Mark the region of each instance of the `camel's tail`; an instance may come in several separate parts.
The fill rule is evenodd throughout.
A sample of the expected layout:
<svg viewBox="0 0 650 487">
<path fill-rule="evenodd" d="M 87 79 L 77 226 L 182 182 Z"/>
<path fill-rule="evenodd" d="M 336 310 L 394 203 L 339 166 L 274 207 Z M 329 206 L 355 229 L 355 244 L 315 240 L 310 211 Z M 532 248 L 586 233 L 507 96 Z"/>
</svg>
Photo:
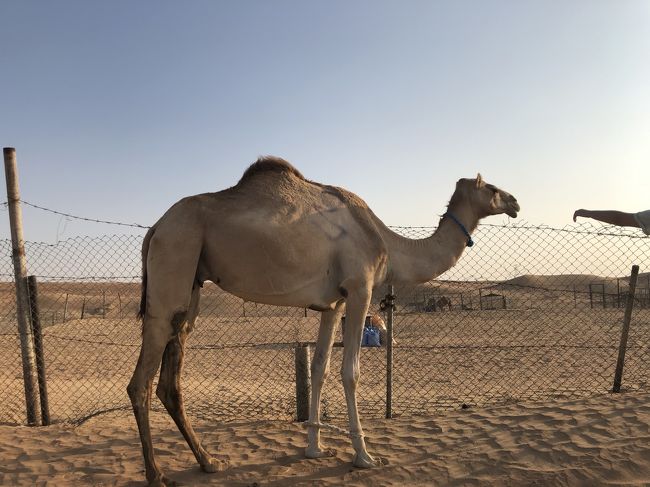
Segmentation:
<svg viewBox="0 0 650 487">
<path fill-rule="evenodd" d="M 140 305 L 137 317 L 143 320 L 146 312 L 146 301 L 147 279 L 147 257 L 151 238 L 153 235 L 156 227 L 151 227 L 148 231 L 144 238 L 142 246 L 142 273 L 141 296 Z"/>
</svg>

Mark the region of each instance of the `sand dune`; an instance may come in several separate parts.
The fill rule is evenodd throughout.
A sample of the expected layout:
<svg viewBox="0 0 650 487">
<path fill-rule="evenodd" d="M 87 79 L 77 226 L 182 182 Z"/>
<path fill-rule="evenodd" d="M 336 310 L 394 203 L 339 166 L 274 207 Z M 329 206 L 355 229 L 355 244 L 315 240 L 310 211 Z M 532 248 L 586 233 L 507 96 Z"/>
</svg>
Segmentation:
<svg viewBox="0 0 650 487">
<path fill-rule="evenodd" d="M 566 275 L 524 275 L 505 281 L 500 284 L 507 284 L 513 286 L 521 286 L 537 288 L 556 289 L 566 289 L 571 290 L 575 287 L 581 289 L 588 288 L 589 284 L 604 283 L 608 285 L 616 285 L 616 279 L 612 278 L 605 278 L 600 276 L 583 274 L 585 275 L 568 274 Z"/>
<path fill-rule="evenodd" d="M 169 476 L 185 485 L 246 486 L 281 486 L 450 485 L 547 486 L 650 485 L 650 394 L 623 394 L 598 396 L 574 401 L 527 403 L 451 412 L 443 415 L 366 421 L 368 449 L 389 464 L 369 471 L 351 468 L 352 451 L 344 434 L 327 431 L 323 435 L 327 446 L 336 448 L 336 457 L 317 460 L 306 460 L 301 453 L 306 441 L 305 431 L 299 424 L 279 421 L 244 421 L 224 424 L 199 422 L 197 428 L 207 448 L 229 461 L 229 469 L 215 474 L 204 474 L 198 468 L 191 453 L 170 419 L 162 413 L 153 413 L 152 422 L 159 463 Z M 138 436 L 130 411 L 102 414 L 77 427 L 63 424 L 39 428 L 0 426 L 0 485 L 83 485 L 144 485 L 143 466 Z"/>
</svg>

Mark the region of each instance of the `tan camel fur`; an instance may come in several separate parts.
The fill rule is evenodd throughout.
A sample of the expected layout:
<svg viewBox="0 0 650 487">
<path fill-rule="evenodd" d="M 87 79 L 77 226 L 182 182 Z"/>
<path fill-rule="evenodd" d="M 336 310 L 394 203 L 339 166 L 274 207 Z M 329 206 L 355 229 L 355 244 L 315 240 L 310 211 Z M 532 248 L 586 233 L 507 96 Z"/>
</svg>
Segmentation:
<svg viewBox="0 0 650 487">
<path fill-rule="evenodd" d="M 413 240 L 400 236 L 386 227 L 359 197 L 343 189 L 306 180 L 293 166 L 280 158 L 264 157 L 250 166 L 236 185 L 223 191 L 184 198 L 170 208 L 146 234 L 143 244 L 143 277 L 140 313 L 143 319 L 141 352 L 128 388 L 141 439 L 147 479 L 150 485 L 175 485 L 161 471 L 155 461 L 149 422 L 149 413 L 153 379 L 160 366 L 160 376 L 156 393 L 177 425 L 204 471 L 213 472 L 226 467 L 203 448 L 185 413 L 180 384 L 184 345 L 197 317 L 200 287 L 206 279 L 246 301 L 314 309 L 322 314 L 312 365 L 312 392 L 306 457 L 315 458 L 333 454 L 320 445 L 321 389 L 329 371 L 329 360 L 335 333 L 345 308 L 347 314 L 341 375 L 346 399 L 355 467 L 372 467 L 378 463 L 367 452 L 357 407 L 356 393 L 359 376 L 359 359 L 361 336 L 373 288 L 382 283 L 422 283 L 431 280 L 453 266 L 462 254 L 468 238 L 460 223 L 471 233 L 483 217 L 504 213 L 516 218 L 519 206 L 513 196 L 483 181 L 481 177 L 459 180 L 448 206 L 456 219 L 442 217 L 436 232 L 428 238 Z"/>
</svg>

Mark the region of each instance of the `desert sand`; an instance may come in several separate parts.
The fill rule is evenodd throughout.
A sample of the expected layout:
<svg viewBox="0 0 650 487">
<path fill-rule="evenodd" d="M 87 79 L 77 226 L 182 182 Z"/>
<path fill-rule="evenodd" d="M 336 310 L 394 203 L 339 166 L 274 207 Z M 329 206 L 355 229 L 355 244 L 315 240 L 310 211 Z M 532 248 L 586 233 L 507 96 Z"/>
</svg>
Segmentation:
<svg viewBox="0 0 650 487">
<path fill-rule="evenodd" d="M 315 461 L 303 458 L 307 431 L 292 419 L 295 414 L 293 346 L 314 340 L 318 322 L 317 314 L 296 309 L 292 315 L 279 315 L 282 311 L 228 301 L 225 295 L 206 288 L 203 311 L 190 340 L 183 380 L 188 413 L 207 448 L 230 462 L 228 469 L 216 474 L 203 474 L 177 429 L 154 397 L 151 427 L 160 465 L 164 472 L 182 485 L 496 485 L 650 485 L 650 396 L 648 392 L 650 308 L 635 309 L 621 394 L 610 394 L 623 310 L 597 299 L 593 307 L 585 285 L 597 279 L 588 275 L 575 291 L 576 275 L 566 283 L 559 278 L 537 282 L 538 276 L 525 276 L 514 282 L 472 284 L 446 283 L 429 292 L 451 296 L 455 309 L 432 313 L 420 311 L 427 301 L 422 289 L 409 295 L 400 290 L 401 305 L 395 319 L 393 419 L 384 419 L 385 350 L 363 349 L 359 403 L 369 451 L 387 464 L 370 470 L 353 469 L 351 444 L 345 433 L 323 431 L 324 446 L 336 449 L 336 456 Z M 0 331 L 0 472 L 0 485 L 17 486 L 48 485 L 145 485 L 140 441 L 124 389 L 138 354 L 140 324 L 132 318 L 138 287 L 127 283 L 113 293 L 80 285 L 78 298 L 67 284 L 43 286 L 44 336 L 52 426 L 31 428 L 24 424 L 24 398 L 16 326 L 8 319 Z M 324 420 L 345 428 L 345 406 L 339 376 L 341 348 L 333 350 L 331 375 L 324 389 Z M 508 298 L 508 309 L 477 309 L 479 287 L 500 293 Z M 619 290 L 616 279 L 606 285 L 608 293 Z"/>
<path fill-rule="evenodd" d="M 227 470 L 213 474 L 202 474 L 187 446 L 169 418 L 161 412 L 153 412 L 152 423 L 159 464 L 170 477 L 183 485 L 250 486 L 275 486 L 452 485 L 545 486 L 650 485 L 650 394 L 609 394 L 574 400 L 531 402 L 449 412 L 439 415 L 366 421 L 367 442 L 371 452 L 388 464 L 367 471 L 351 467 L 352 451 L 344 434 L 328 430 L 324 432 L 324 442 L 336 451 L 336 456 L 319 460 L 305 459 L 302 454 L 306 441 L 306 431 L 296 422 L 249 419 L 244 421 L 223 423 L 197 422 L 196 426 L 206 447 L 229 462 Z M 144 485 L 143 463 L 136 428 L 129 411 L 100 414 L 77 426 L 62 423 L 48 427 L 0 426 L 0 485 L 41 485 L 69 486 L 86 485 Z"/>
</svg>

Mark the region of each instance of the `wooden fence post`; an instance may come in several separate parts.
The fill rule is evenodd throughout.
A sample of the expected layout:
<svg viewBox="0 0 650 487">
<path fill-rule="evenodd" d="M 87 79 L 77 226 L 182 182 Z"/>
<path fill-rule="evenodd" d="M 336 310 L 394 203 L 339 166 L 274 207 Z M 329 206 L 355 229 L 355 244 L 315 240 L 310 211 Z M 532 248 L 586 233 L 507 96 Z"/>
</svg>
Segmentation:
<svg viewBox="0 0 650 487">
<path fill-rule="evenodd" d="M 299 344 L 294 348 L 295 358 L 295 376 L 296 392 L 296 413 L 297 421 L 306 421 L 309 419 L 310 405 L 310 397 L 311 377 L 310 370 L 311 366 L 310 361 L 310 349 L 309 345 L 303 344 Z M 317 418 L 318 422 L 321 419 Z"/>
<path fill-rule="evenodd" d="M 40 314 L 38 300 L 37 281 L 35 276 L 28 276 L 28 285 L 31 316 L 31 322 L 33 331 L 36 356 L 36 361 L 40 399 L 42 423 L 45 427 L 50 424 L 49 405 L 46 380 L 46 371 Z"/>
<path fill-rule="evenodd" d="M 632 310 L 634 302 L 635 291 L 639 268 L 639 265 L 633 265 L 632 268 L 629 284 L 629 290 L 627 298 L 622 330 L 619 346 L 619 350 L 613 387 L 612 391 L 616 393 L 620 392 L 624 365 L 625 356 Z"/>
<path fill-rule="evenodd" d="M 28 296 L 26 260 L 24 245 L 22 217 L 19 189 L 17 165 L 15 149 L 6 147 L 3 151 L 7 191 L 7 197 L 11 231 L 13 261 L 17 304 L 16 311 L 18 330 L 20 338 L 23 373 L 25 393 L 27 422 L 30 425 L 40 425 L 39 400 L 37 390 L 37 370 L 33 338 L 29 315 L 29 300 Z"/>
<path fill-rule="evenodd" d="M 70 294 L 66 293 L 65 304 L 64 302 L 63 319 L 63 323 L 65 323 L 67 318 L 67 314 L 68 302 L 69 295 Z"/>
</svg>

